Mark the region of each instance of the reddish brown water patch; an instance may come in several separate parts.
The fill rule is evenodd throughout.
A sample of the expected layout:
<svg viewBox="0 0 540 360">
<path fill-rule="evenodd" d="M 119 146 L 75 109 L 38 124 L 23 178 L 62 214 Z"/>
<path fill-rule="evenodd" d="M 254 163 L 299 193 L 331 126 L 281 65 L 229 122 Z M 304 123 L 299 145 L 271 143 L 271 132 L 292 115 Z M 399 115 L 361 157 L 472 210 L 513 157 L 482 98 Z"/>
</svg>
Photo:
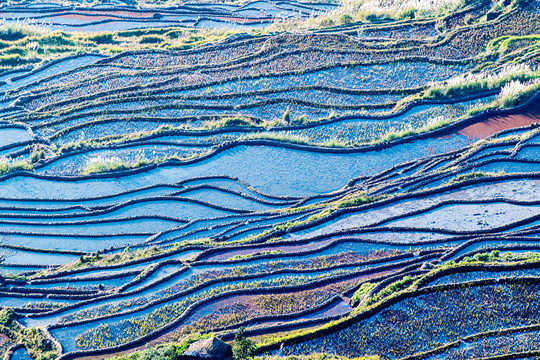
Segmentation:
<svg viewBox="0 0 540 360">
<path fill-rule="evenodd" d="M 117 19 L 117 18 L 109 16 L 97 16 L 89 15 L 71 14 L 68 14 L 59 16 L 60 18 L 71 19 L 75 19 L 88 22 L 92 22 L 102 20 L 113 20 Z"/>
<path fill-rule="evenodd" d="M 155 14 L 152 12 L 139 12 L 119 11 L 108 11 L 105 13 L 111 13 L 115 15 L 133 17 L 151 17 Z"/>
<path fill-rule="evenodd" d="M 217 17 L 217 19 L 225 21 L 232 21 L 238 23 L 249 23 L 263 21 L 270 21 L 273 19 L 269 18 L 247 18 L 227 17 Z"/>
<path fill-rule="evenodd" d="M 520 127 L 527 126 L 540 121 L 540 115 L 526 114 L 516 114 L 514 115 L 496 116 L 475 124 L 469 126 L 459 131 L 458 134 L 471 138 L 483 139 L 487 137 L 503 130 Z"/>
<path fill-rule="evenodd" d="M 234 256 L 239 255 L 249 255 L 262 254 L 269 251 L 283 251 L 286 253 L 292 252 L 313 250 L 321 247 L 335 240 L 336 239 L 326 239 L 326 240 L 304 244 L 294 245 L 269 246 L 257 248 L 241 250 L 237 249 L 226 252 L 213 255 L 204 260 L 226 260 Z"/>
</svg>

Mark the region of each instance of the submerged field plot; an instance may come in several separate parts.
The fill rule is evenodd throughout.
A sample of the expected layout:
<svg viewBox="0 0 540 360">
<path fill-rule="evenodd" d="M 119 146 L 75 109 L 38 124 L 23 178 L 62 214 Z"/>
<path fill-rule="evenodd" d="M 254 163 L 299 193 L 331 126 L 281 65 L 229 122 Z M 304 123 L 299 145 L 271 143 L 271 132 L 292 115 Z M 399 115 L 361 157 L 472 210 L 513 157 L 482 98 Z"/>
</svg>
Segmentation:
<svg viewBox="0 0 540 360">
<path fill-rule="evenodd" d="M 136 0 L 127 2 L 10 2 L 0 6 L 0 247 L 0 346 L 2 359 L 194 359 L 211 349 L 215 360 L 259 358 L 264 359 L 471 359 L 540 358 L 540 6 L 539 0 L 379 2 L 372 0 L 303 3 L 294 1 L 194 2 Z"/>
</svg>

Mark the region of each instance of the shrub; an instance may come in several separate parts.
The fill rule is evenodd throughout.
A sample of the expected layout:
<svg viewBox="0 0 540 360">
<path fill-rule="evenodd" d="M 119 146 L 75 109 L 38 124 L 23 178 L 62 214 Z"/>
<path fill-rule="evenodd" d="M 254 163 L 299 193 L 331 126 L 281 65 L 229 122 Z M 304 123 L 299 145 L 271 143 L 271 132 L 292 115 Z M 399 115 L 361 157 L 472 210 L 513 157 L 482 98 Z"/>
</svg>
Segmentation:
<svg viewBox="0 0 540 360">
<path fill-rule="evenodd" d="M 250 340 L 245 337 L 244 333 L 244 329 L 242 326 L 235 335 L 234 344 L 232 348 L 235 359 L 240 360 L 244 360 L 252 358 L 255 352 L 255 344 Z"/>
<path fill-rule="evenodd" d="M 115 157 L 109 158 L 104 158 L 100 156 L 91 159 L 87 162 L 87 166 L 85 167 L 84 172 L 88 174 L 97 173 L 110 172 L 114 171 L 125 170 L 129 168 L 129 166 L 123 163 L 121 163 L 119 158 Z"/>
<path fill-rule="evenodd" d="M 334 26 L 335 24 L 333 20 L 331 19 L 322 19 L 320 23 L 321 26 L 326 27 Z"/>
<path fill-rule="evenodd" d="M 248 126 L 252 126 L 253 125 L 248 119 L 244 119 L 239 117 L 235 117 L 233 118 L 225 118 L 222 123 L 222 126 L 225 127 Z"/>
<path fill-rule="evenodd" d="M 19 65 L 20 60 L 20 56 L 16 54 L 8 54 L 10 55 L 0 56 L 0 66 L 14 66 Z"/>
<path fill-rule="evenodd" d="M 23 161 L 19 161 L 15 162 L 4 157 L 0 157 L 0 176 L 8 174 L 17 171 L 29 171 L 33 170 L 33 168 L 31 164 L 27 162 Z"/>
<path fill-rule="evenodd" d="M 45 158 L 45 152 L 42 150 L 41 150 L 37 152 L 32 152 L 30 160 L 31 163 L 35 163 L 39 161 L 40 160 Z"/>
<path fill-rule="evenodd" d="M 0 38 L 1 40 L 10 41 L 16 41 L 26 37 L 28 35 L 22 28 L 12 27 L 3 27 L 0 31 Z"/>
<path fill-rule="evenodd" d="M 353 17 L 351 15 L 347 14 L 342 14 L 340 18 L 340 22 L 343 24 L 348 24 L 353 22 Z"/>
<path fill-rule="evenodd" d="M 405 10 L 401 13 L 399 18 L 402 19 L 414 19 L 416 15 L 417 10 L 413 8 L 410 8 Z"/>
<path fill-rule="evenodd" d="M 14 319 L 15 319 L 15 315 L 13 310 L 10 308 L 5 308 L 0 311 L 0 324 L 4 326 L 9 326 Z"/>
<path fill-rule="evenodd" d="M 89 39 L 97 44 L 112 44 L 114 43 L 113 36 L 111 33 L 104 33 L 102 34 L 98 34 L 91 37 Z"/>
<path fill-rule="evenodd" d="M 41 39 L 41 43 L 47 45 L 62 46 L 71 45 L 75 45 L 75 44 L 70 38 L 69 40 L 69 36 L 63 33 L 55 33 L 45 36 Z"/>
<path fill-rule="evenodd" d="M 375 202 L 376 201 L 380 200 L 386 197 L 387 196 L 381 195 L 379 196 L 360 196 L 355 198 L 349 199 L 347 199 L 339 203 L 337 207 L 340 208 L 344 208 L 358 206 Z"/>
<path fill-rule="evenodd" d="M 362 284 L 359 289 L 355 292 L 351 298 L 351 303 L 353 306 L 357 306 L 358 304 L 362 299 L 375 285 L 371 283 L 367 282 L 367 283 Z"/>
<path fill-rule="evenodd" d="M 503 87 L 500 97 L 514 98 L 525 90 L 526 85 L 531 85 L 521 83 L 527 81 L 534 81 L 540 77 L 540 73 L 525 65 L 516 64 L 518 65 L 509 65 L 502 68 L 498 71 L 489 73 L 485 72 L 462 75 L 448 80 L 442 84 L 434 84 L 425 92 L 424 97 L 429 98 L 456 97 L 463 96 L 479 92 Z"/>
<path fill-rule="evenodd" d="M 474 18 L 471 14 L 467 14 L 464 18 L 464 23 L 468 25 L 472 24 L 474 20 Z"/>
<path fill-rule="evenodd" d="M 526 98 L 540 85 L 540 81 L 534 81 L 536 82 L 523 83 L 519 81 L 512 81 L 506 84 L 502 89 L 497 100 L 500 108 L 506 108 L 515 106 L 522 102 Z"/>
<path fill-rule="evenodd" d="M 290 123 L 291 119 L 291 114 L 290 110 L 288 110 L 284 112 L 283 117 L 283 121 L 286 123 Z"/>
<path fill-rule="evenodd" d="M 442 20 L 438 20 L 435 24 L 435 27 L 437 31 L 442 32 L 444 31 L 446 27 L 446 23 Z"/>
<path fill-rule="evenodd" d="M 513 0 L 512 5 L 512 7 L 518 8 L 522 8 L 528 5 L 533 0 Z"/>
<path fill-rule="evenodd" d="M 140 37 L 140 44 L 155 44 L 160 43 L 164 40 L 162 38 L 158 36 L 147 35 Z"/>
<path fill-rule="evenodd" d="M 468 180 L 470 180 L 482 178 L 488 176 L 492 175 L 491 176 L 495 175 L 494 173 L 476 172 L 470 172 L 472 173 L 461 174 L 453 178 L 448 181 L 448 184 L 452 184 Z"/>
<path fill-rule="evenodd" d="M 366 15 L 366 20 L 370 22 L 379 22 L 391 20 L 391 16 L 389 14 L 383 13 L 371 13 Z"/>
</svg>

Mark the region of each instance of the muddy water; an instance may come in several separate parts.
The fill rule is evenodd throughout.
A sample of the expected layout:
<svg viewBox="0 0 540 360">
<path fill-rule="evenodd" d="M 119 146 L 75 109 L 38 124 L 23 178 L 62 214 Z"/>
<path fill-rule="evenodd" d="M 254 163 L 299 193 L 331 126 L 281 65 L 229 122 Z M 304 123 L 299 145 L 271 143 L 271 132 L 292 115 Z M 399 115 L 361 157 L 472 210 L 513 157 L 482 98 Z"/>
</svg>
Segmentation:
<svg viewBox="0 0 540 360">
<path fill-rule="evenodd" d="M 519 127 L 527 126 L 540 121 L 540 115 L 530 114 L 514 114 L 516 115 L 495 116 L 484 121 L 466 127 L 458 132 L 460 134 L 472 138 L 483 139 L 503 130 Z"/>
</svg>

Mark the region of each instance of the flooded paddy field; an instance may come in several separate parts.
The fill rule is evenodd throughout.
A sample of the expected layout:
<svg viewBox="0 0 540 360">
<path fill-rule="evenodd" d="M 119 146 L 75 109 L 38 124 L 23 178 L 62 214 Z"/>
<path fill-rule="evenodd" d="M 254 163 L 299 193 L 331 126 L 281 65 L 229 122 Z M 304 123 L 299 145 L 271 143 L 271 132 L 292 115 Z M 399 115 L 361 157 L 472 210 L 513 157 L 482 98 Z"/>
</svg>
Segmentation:
<svg viewBox="0 0 540 360">
<path fill-rule="evenodd" d="M 399 359 L 493 359 L 538 357 L 540 285 L 540 26 L 538 1 L 448 1 L 412 4 L 406 9 L 393 0 L 384 6 L 374 2 L 223 1 L 154 3 L 146 0 L 82 3 L 70 0 L 60 3 L 14 1 L 0 6 L 0 353 L 3 359 L 173 359 L 201 344 L 231 344 L 234 359 L 278 360 L 293 357 L 298 360 Z"/>
</svg>

